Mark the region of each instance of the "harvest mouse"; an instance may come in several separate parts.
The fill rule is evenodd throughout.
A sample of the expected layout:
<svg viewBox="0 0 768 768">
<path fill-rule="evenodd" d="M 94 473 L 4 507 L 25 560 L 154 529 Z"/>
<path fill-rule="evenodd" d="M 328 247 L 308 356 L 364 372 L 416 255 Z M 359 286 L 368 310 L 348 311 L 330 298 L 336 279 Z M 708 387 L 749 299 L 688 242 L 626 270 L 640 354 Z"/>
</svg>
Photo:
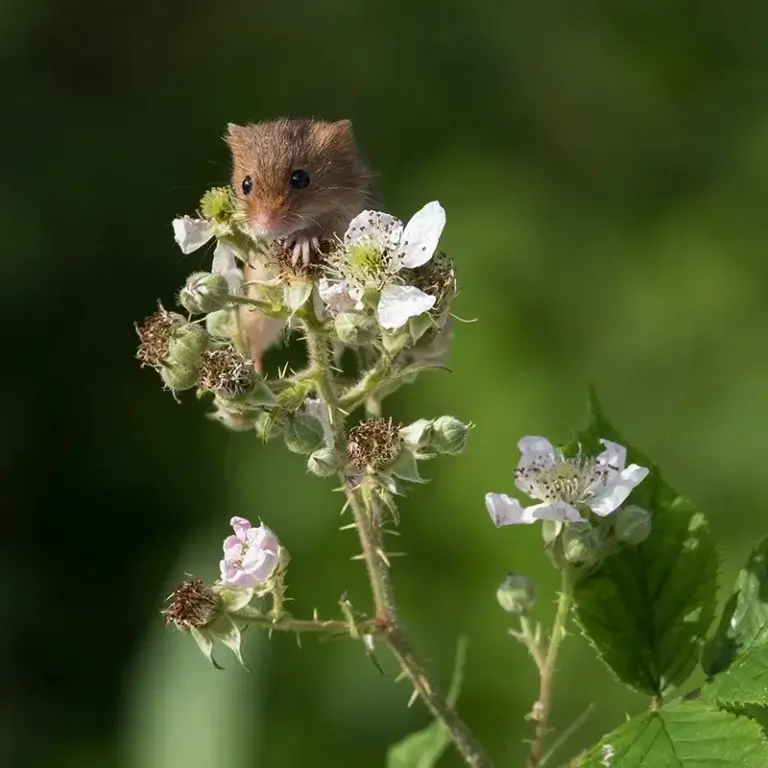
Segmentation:
<svg viewBox="0 0 768 768">
<path fill-rule="evenodd" d="M 255 237 L 270 240 L 282 239 L 285 246 L 292 251 L 292 263 L 308 265 L 312 250 L 318 249 L 320 241 L 342 236 L 352 218 L 367 208 L 377 208 L 378 200 L 371 173 L 359 155 L 350 120 L 328 122 L 309 119 L 282 119 L 241 126 L 229 123 L 225 139 L 231 151 L 233 164 L 232 184 L 245 213 L 246 225 Z M 278 338 L 284 322 L 266 316 L 257 311 L 245 309 L 240 316 L 255 369 L 260 372 L 262 355 Z M 244 271 L 245 282 L 264 279 L 266 272 L 263 264 L 248 264 Z M 258 298 L 258 286 L 251 286 L 248 295 Z"/>
</svg>

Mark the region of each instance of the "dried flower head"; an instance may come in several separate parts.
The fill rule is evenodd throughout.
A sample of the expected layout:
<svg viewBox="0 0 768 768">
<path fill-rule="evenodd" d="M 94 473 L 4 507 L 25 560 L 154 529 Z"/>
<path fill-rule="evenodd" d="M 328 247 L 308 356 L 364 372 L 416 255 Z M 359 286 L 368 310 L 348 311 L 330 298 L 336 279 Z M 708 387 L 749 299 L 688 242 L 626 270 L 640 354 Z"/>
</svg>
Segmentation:
<svg viewBox="0 0 768 768">
<path fill-rule="evenodd" d="M 210 623 L 217 616 L 220 600 L 214 591 L 206 587 L 201 579 L 194 579 L 182 582 L 168 598 L 170 604 L 162 613 L 167 624 L 172 624 L 182 630 L 201 627 Z"/>
<path fill-rule="evenodd" d="M 347 458 L 351 466 L 355 469 L 361 471 L 369 467 L 375 470 L 381 470 L 390 465 L 397 457 L 401 450 L 402 440 L 399 430 L 400 425 L 394 425 L 391 419 L 378 418 L 364 421 L 350 430 L 347 448 Z"/>
<path fill-rule="evenodd" d="M 437 251 L 431 260 L 416 268 L 402 270 L 401 275 L 405 283 L 416 287 L 426 294 L 435 297 L 435 302 L 432 312 L 439 314 L 447 307 L 456 295 L 457 289 L 455 266 L 453 261 L 444 251 Z"/>
<path fill-rule="evenodd" d="M 256 375 L 250 361 L 230 346 L 227 346 L 205 352 L 201 358 L 200 365 L 199 387 L 204 390 L 208 390 L 226 397 L 235 398 L 246 394 L 253 388 L 256 382 Z"/>
<path fill-rule="evenodd" d="M 174 330 L 187 323 L 185 318 L 177 313 L 168 312 L 160 304 L 156 312 L 144 320 L 142 324 L 136 324 L 136 330 L 139 337 L 139 343 L 136 355 L 142 366 L 150 366 L 158 369 L 169 355 L 169 344 Z"/>
<path fill-rule="evenodd" d="M 315 280 L 324 272 L 328 255 L 334 252 L 339 247 L 339 243 L 334 240 L 324 239 L 315 242 L 309 253 L 309 261 L 306 265 L 301 258 L 294 264 L 293 254 L 294 248 L 288 246 L 285 240 L 279 241 L 271 248 L 268 261 L 276 267 L 280 280 L 289 282 L 297 278 L 304 280 Z"/>
</svg>

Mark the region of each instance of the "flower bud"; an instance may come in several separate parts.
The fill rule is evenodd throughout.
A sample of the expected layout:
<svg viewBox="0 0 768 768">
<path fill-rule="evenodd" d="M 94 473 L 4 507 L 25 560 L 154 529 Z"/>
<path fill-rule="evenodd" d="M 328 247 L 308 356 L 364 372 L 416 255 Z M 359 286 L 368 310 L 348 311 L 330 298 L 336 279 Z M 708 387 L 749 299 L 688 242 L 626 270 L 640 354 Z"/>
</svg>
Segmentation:
<svg viewBox="0 0 768 768">
<path fill-rule="evenodd" d="M 206 330 L 197 323 L 188 323 L 174 330 L 171 335 L 168 347 L 168 363 L 177 364 L 189 368 L 197 368 L 201 357 L 208 347 L 210 338 Z"/>
<path fill-rule="evenodd" d="M 622 508 L 615 512 L 615 523 L 614 532 L 618 540 L 630 545 L 636 545 L 642 542 L 650 535 L 652 522 L 650 512 L 636 505 L 630 505 Z"/>
<path fill-rule="evenodd" d="M 566 560 L 571 563 L 590 565 L 596 561 L 601 542 L 598 533 L 587 523 L 573 523 L 564 526 L 562 537 L 563 553 Z"/>
<path fill-rule="evenodd" d="M 186 366 L 176 363 L 166 363 L 159 369 L 161 377 L 166 387 L 173 391 L 181 391 L 190 389 L 197 385 L 199 375 L 198 368 Z"/>
<path fill-rule="evenodd" d="M 180 291 L 178 299 L 180 304 L 192 314 L 202 314 L 219 310 L 225 307 L 229 300 L 229 286 L 223 275 L 204 272 L 198 272 L 189 276 L 185 285 Z"/>
<path fill-rule="evenodd" d="M 433 449 L 434 427 L 434 421 L 425 419 L 420 419 L 400 429 L 400 434 L 405 443 L 417 453 L 427 453 Z"/>
<path fill-rule="evenodd" d="M 340 471 L 343 465 L 342 458 L 334 448 L 327 446 L 316 450 L 309 456 L 307 465 L 310 472 L 320 477 L 326 477 L 331 476 Z"/>
<path fill-rule="evenodd" d="M 336 334 L 342 343 L 350 347 L 359 347 L 370 343 L 376 338 L 378 331 L 376 324 L 372 317 L 362 313 L 354 312 L 342 312 L 335 317 L 334 326 Z"/>
<path fill-rule="evenodd" d="M 465 451 L 470 425 L 465 425 L 457 419 L 451 416 L 441 416 L 434 421 L 433 426 L 433 435 L 432 446 L 438 453 L 450 455 L 455 455 Z"/>
<path fill-rule="evenodd" d="M 497 590 L 496 597 L 501 606 L 506 612 L 525 615 L 529 614 L 535 604 L 536 596 L 535 584 L 531 579 L 523 575 L 510 572 Z"/>
<path fill-rule="evenodd" d="M 291 418 L 284 432 L 284 437 L 286 445 L 291 452 L 302 454 L 311 454 L 323 444 L 324 433 L 322 425 L 317 419 L 300 411 Z"/>
<path fill-rule="evenodd" d="M 208 313 L 205 319 L 205 327 L 209 334 L 214 337 L 229 340 L 234 340 L 238 334 L 237 320 L 235 310 L 229 309 L 223 309 Z"/>
</svg>

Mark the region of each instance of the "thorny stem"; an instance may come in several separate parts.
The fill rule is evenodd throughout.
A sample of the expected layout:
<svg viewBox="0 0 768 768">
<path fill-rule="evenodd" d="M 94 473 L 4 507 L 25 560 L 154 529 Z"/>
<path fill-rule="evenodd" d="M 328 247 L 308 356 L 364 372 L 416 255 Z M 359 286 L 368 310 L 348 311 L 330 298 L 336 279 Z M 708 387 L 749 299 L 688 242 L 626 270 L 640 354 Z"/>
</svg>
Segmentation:
<svg viewBox="0 0 768 768">
<path fill-rule="evenodd" d="M 539 768 L 542 764 L 542 754 L 551 709 L 554 677 L 556 672 L 556 663 L 560 647 L 565 635 L 565 629 L 572 602 L 572 588 L 571 579 L 567 569 L 562 571 L 562 584 L 555 618 L 549 643 L 540 672 L 540 685 L 538 699 L 534 706 L 533 717 L 536 722 L 535 734 L 532 743 L 526 768 Z"/>
<path fill-rule="evenodd" d="M 342 620 L 304 620 L 294 619 L 284 614 L 280 619 L 274 619 L 268 616 L 242 615 L 236 612 L 231 617 L 239 623 L 270 630 L 297 632 L 324 632 L 346 634 L 350 634 L 350 625 L 348 621 Z M 375 634 L 381 631 L 373 620 L 357 622 L 354 627 L 361 634 Z"/>
<path fill-rule="evenodd" d="M 351 509 L 362 548 L 363 557 L 369 577 L 376 614 L 374 623 L 403 670 L 411 680 L 415 690 L 432 713 L 443 725 L 467 764 L 473 768 L 491 768 L 492 764 L 470 730 L 463 722 L 431 679 L 412 649 L 397 615 L 393 589 L 381 539 L 380 516 L 367 481 L 358 489 L 353 488 L 342 474 L 340 478 Z M 344 412 L 356 398 L 349 398 L 349 391 L 341 404 L 332 371 L 330 349 L 322 327 L 310 308 L 303 317 L 310 364 L 319 371 L 315 379 L 315 388 L 318 396 L 329 408 L 334 439 L 337 446 L 345 446 Z"/>
</svg>

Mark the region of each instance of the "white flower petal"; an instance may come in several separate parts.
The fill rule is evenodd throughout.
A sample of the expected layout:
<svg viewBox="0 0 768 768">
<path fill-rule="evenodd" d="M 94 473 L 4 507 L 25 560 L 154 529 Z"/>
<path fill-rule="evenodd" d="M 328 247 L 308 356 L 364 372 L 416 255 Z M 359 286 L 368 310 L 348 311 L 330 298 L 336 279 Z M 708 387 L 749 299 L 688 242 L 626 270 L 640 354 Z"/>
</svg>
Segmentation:
<svg viewBox="0 0 768 768">
<path fill-rule="evenodd" d="M 487 493 L 485 499 L 487 509 L 495 525 L 499 527 L 512 524 L 531 523 L 536 519 L 527 514 L 528 510 L 522 506 L 518 500 L 510 497 L 505 494 Z"/>
<path fill-rule="evenodd" d="M 351 311 L 357 308 L 358 301 L 358 297 L 354 296 L 352 291 L 348 283 L 344 281 L 338 282 L 331 282 L 325 278 L 321 278 L 318 288 L 318 293 L 325 304 L 329 312 L 333 315 L 343 312 Z"/>
<path fill-rule="evenodd" d="M 519 440 L 517 445 L 524 457 L 531 458 L 535 456 L 546 455 L 550 456 L 554 458 L 556 454 L 555 450 L 551 443 L 546 438 L 539 436 L 525 436 Z"/>
<path fill-rule="evenodd" d="M 429 310 L 434 306 L 436 298 L 427 294 L 414 286 L 390 285 L 385 286 L 382 291 L 377 309 L 377 317 L 381 327 L 387 330 L 395 330 L 406 324 L 409 318 L 417 316 Z"/>
<path fill-rule="evenodd" d="M 597 456 L 596 460 L 598 464 L 607 465 L 614 467 L 619 471 L 623 470 L 626 462 L 626 448 L 616 443 L 607 440 L 601 439 L 600 443 L 607 449 Z"/>
<path fill-rule="evenodd" d="M 366 243 L 374 244 L 380 251 L 397 249 L 403 229 L 402 221 L 386 213 L 369 210 L 365 210 L 352 219 L 344 236 L 344 243 L 347 248 Z"/>
<path fill-rule="evenodd" d="M 585 501 L 594 513 L 600 516 L 605 516 L 616 510 L 627 498 L 631 492 L 650 472 L 647 468 L 632 464 L 616 475 L 606 486 L 599 488 L 594 497 Z"/>
<path fill-rule="evenodd" d="M 234 249 L 230 246 L 219 241 L 214 251 L 211 273 L 221 275 L 226 279 L 230 292 L 237 295 L 241 292 L 243 281 L 242 275 L 237 262 Z"/>
<path fill-rule="evenodd" d="M 407 268 L 413 268 L 423 265 L 431 259 L 435 252 L 440 237 L 446 222 L 445 210 L 436 200 L 427 204 L 410 219 L 404 230 L 400 239 L 400 248 L 398 253 L 400 265 Z"/>
<path fill-rule="evenodd" d="M 183 253 L 188 254 L 198 249 L 214 236 L 213 227 L 212 223 L 206 220 L 193 218 L 188 216 L 174 219 L 173 223 L 174 239 L 179 246 Z"/>
</svg>

